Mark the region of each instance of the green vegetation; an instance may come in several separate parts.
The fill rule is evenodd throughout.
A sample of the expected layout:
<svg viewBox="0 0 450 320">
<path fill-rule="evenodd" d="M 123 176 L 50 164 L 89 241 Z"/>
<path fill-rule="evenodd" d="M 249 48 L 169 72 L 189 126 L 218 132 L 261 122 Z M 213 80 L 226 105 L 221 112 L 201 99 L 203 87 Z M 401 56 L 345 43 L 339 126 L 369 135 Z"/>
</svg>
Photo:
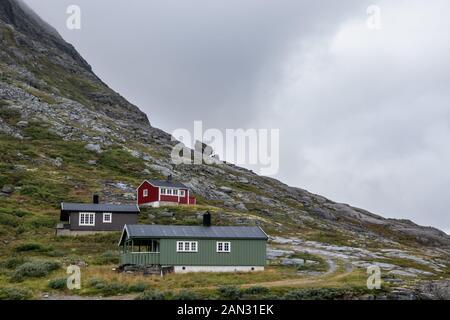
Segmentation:
<svg viewBox="0 0 450 320">
<path fill-rule="evenodd" d="M 141 294 L 136 297 L 136 300 L 164 300 L 165 298 L 165 294 L 158 290 L 146 290 Z"/>
<path fill-rule="evenodd" d="M 9 105 L 11 104 L 6 100 L 0 99 L 0 107 L 10 106 Z"/>
<path fill-rule="evenodd" d="M 221 298 L 225 299 L 236 300 L 240 298 L 242 294 L 241 289 L 235 286 L 222 286 L 218 288 L 218 293 Z"/>
<path fill-rule="evenodd" d="M 89 293 L 100 294 L 107 296 L 111 296 L 132 293 L 137 293 L 141 292 L 144 294 L 147 290 L 149 288 L 147 284 L 143 283 L 137 283 L 130 285 L 123 283 L 115 281 L 113 282 L 109 282 L 101 279 L 95 278 L 91 278 L 88 283 L 89 289 Z"/>
<path fill-rule="evenodd" d="M 17 252 L 27 252 L 31 251 L 40 252 L 48 252 L 54 250 L 50 247 L 44 246 L 42 244 L 36 243 L 25 243 L 17 246 L 16 246 L 14 250 Z"/>
<path fill-rule="evenodd" d="M 368 291 L 366 287 L 362 287 L 358 288 L 326 288 L 298 289 L 292 290 L 286 293 L 281 299 L 288 300 L 326 300 L 347 299 L 351 299 L 360 296 L 364 294 Z"/>
<path fill-rule="evenodd" d="M 17 46 L 15 38 L 13 31 L 9 26 L 2 28 L 1 31 L 5 40 L 9 47 L 15 47 Z"/>
<path fill-rule="evenodd" d="M 48 104 L 53 105 L 51 104 L 55 104 L 58 102 L 53 97 L 35 88 L 29 87 L 25 88 L 25 90 L 30 94 L 38 98 L 42 101 L 47 103 Z"/>
<path fill-rule="evenodd" d="M 186 290 L 181 290 L 181 291 L 172 295 L 171 299 L 174 300 L 197 300 L 201 299 L 201 296 L 197 293 L 192 291 Z"/>
<path fill-rule="evenodd" d="M 49 273 L 58 269 L 61 267 L 60 263 L 55 262 L 51 261 L 38 261 L 34 262 L 27 262 L 21 265 L 16 268 L 12 275 L 11 280 L 15 282 L 21 282 L 26 278 L 30 278 L 43 277 L 48 275 Z"/>
<path fill-rule="evenodd" d="M 100 254 L 93 262 L 94 264 L 99 265 L 118 264 L 119 262 L 119 254 L 118 250 L 109 250 Z"/>
<path fill-rule="evenodd" d="M 99 158 L 99 164 L 104 170 L 109 170 L 115 174 L 129 175 L 133 176 L 140 177 L 144 168 L 142 161 L 134 157 L 129 153 L 125 151 L 118 147 L 114 147 L 101 154 Z"/>
<path fill-rule="evenodd" d="M 9 103 L 3 100 L 1 100 L 0 109 L 0 116 L 4 121 L 10 125 L 15 125 L 21 119 L 21 115 L 19 111 L 15 109 L 11 109 L 7 107 Z"/>
<path fill-rule="evenodd" d="M 32 295 L 30 291 L 24 288 L 8 287 L 3 287 L 5 288 L 0 288 L 0 300 L 25 300 L 31 298 Z"/>
<path fill-rule="evenodd" d="M 67 278 L 56 278 L 58 279 L 53 279 L 49 281 L 48 287 L 55 290 L 62 290 L 66 288 L 67 288 Z"/>
</svg>

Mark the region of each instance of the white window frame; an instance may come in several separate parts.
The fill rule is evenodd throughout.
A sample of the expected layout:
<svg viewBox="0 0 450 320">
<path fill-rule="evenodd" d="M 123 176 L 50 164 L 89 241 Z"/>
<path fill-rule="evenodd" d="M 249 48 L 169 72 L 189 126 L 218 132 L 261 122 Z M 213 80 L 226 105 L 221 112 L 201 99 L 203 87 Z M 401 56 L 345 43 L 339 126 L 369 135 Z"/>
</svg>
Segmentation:
<svg viewBox="0 0 450 320">
<path fill-rule="evenodd" d="M 172 189 L 172 195 L 174 196 L 178 196 L 178 189 Z"/>
<path fill-rule="evenodd" d="M 181 197 L 185 197 L 185 190 L 179 190 L 179 196 Z"/>
<path fill-rule="evenodd" d="M 79 226 L 95 226 L 95 213 L 93 212 L 80 212 L 79 215 Z M 92 216 L 92 223 L 89 221 L 91 221 L 90 217 Z M 88 220 L 87 224 L 86 222 L 86 217 Z M 83 223 L 82 221 L 83 219 Z"/>
<path fill-rule="evenodd" d="M 147 197 L 148 195 L 148 189 L 144 189 L 143 192 L 143 197 Z"/>
<path fill-rule="evenodd" d="M 177 252 L 198 252 L 198 241 L 177 241 L 176 244 L 176 248 Z"/>
<path fill-rule="evenodd" d="M 219 253 L 231 253 L 231 242 L 227 242 L 219 241 L 217 242 L 216 243 L 216 252 Z M 226 250 L 226 245 L 228 246 L 228 250 Z"/>
<path fill-rule="evenodd" d="M 103 213 L 103 223 L 112 223 L 112 213 Z M 105 221 L 105 217 L 108 216 L 110 217 L 109 221 Z"/>
</svg>

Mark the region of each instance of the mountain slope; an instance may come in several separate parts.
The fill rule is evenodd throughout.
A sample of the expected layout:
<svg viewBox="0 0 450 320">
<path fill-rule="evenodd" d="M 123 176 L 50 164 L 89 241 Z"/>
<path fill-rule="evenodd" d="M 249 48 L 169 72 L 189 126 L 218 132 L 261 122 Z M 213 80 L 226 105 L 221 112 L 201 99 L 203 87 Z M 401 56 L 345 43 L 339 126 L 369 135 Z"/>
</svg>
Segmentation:
<svg viewBox="0 0 450 320">
<path fill-rule="evenodd" d="M 340 204 L 298 188 L 288 186 L 274 179 L 259 176 L 248 170 L 224 163 L 209 165 L 172 165 L 170 155 L 174 142 L 169 134 L 151 126 L 145 114 L 107 86 L 95 75 L 87 62 L 49 26 L 20 2 L 9 0 L 0 2 L 0 152 L 0 237 L 4 241 L 0 253 L 3 257 L 9 256 L 16 244 L 32 239 L 44 239 L 53 243 L 53 227 L 58 218 L 58 205 L 62 200 L 89 201 L 93 192 L 99 192 L 104 201 L 134 202 L 134 188 L 145 178 L 162 178 L 168 174 L 188 184 L 198 196 L 199 207 L 191 208 L 174 208 L 175 220 L 168 219 L 164 210 L 144 211 L 141 223 L 196 223 L 195 216 L 205 210 L 212 210 L 216 224 L 259 224 L 280 244 L 291 243 L 316 246 L 338 245 L 350 251 L 354 248 L 397 250 L 411 250 L 430 259 L 446 259 L 450 245 L 450 237 L 436 228 L 418 226 L 411 221 L 388 219 L 345 204 Z"/>
</svg>

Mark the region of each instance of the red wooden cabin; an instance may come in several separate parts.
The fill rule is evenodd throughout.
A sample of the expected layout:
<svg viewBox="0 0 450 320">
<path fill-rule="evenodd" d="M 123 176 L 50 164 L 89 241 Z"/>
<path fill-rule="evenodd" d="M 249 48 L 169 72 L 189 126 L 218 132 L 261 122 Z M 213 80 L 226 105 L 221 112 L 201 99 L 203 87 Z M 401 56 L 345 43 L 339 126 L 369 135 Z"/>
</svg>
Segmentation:
<svg viewBox="0 0 450 320">
<path fill-rule="evenodd" d="M 137 189 L 137 201 L 139 206 L 143 206 L 147 205 L 157 207 L 164 205 L 178 204 L 195 205 L 196 203 L 196 198 L 190 194 L 190 190 L 182 183 L 178 182 L 174 182 L 170 179 L 165 180 L 144 180 Z"/>
</svg>

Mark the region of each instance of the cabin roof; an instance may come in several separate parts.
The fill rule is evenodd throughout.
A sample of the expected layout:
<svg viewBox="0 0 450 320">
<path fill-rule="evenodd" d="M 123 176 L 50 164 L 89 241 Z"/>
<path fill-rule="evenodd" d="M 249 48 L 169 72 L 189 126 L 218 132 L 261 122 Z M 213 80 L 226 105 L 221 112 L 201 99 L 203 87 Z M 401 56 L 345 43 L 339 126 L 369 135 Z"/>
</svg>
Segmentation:
<svg viewBox="0 0 450 320">
<path fill-rule="evenodd" d="M 187 186 L 180 182 L 169 181 L 165 180 L 145 180 L 147 181 L 154 186 L 159 187 L 178 188 L 183 188 L 188 189 Z"/>
<path fill-rule="evenodd" d="M 74 203 L 62 202 L 61 205 L 60 221 L 67 221 L 69 218 L 69 212 L 99 212 L 116 213 L 120 213 L 139 214 L 140 210 L 137 204 L 128 205 L 104 204 L 94 204 L 78 203 Z"/>
<path fill-rule="evenodd" d="M 86 211 L 99 212 L 112 212 L 133 213 L 139 213 L 140 211 L 139 207 L 135 204 L 127 205 L 129 204 L 96 204 L 76 203 L 72 203 L 63 202 L 61 205 L 61 211 L 73 211 L 82 212 Z"/>
<path fill-rule="evenodd" d="M 155 238 L 194 238 L 199 239 L 203 238 L 212 239 L 242 239 L 263 240 L 267 240 L 268 238 L 264 231 L 260 227 L 248 226 L 192 226 L 170 225 L 125 225 L 119 245 L 123 243 L 125 240 L 132 239 Z"/>
</svg>

